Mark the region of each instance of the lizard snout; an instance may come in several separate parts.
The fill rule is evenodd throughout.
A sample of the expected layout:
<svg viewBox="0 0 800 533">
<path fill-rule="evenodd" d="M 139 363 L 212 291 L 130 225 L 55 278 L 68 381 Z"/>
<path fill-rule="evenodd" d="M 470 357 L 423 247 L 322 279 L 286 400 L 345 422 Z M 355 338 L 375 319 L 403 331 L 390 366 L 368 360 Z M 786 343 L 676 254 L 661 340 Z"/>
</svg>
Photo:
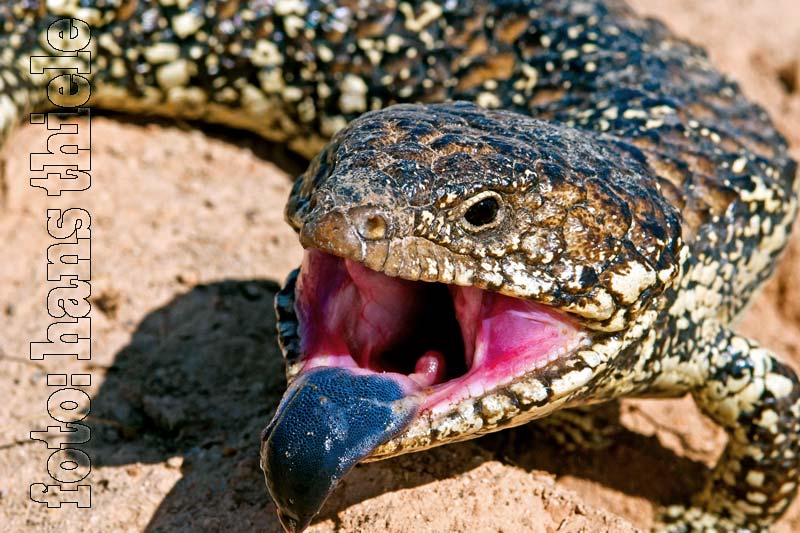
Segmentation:
<svg viewBox="0 0 800 533">
<path fill-rule="evenodd" d="M 307 217 L 300 232 L 300 241 L 304 247 L 317 248 L 337 256 L 357 259 L 363 259 L 366 253 L 366 243 L 386 240 L 391 237 L 392 227 L 383 209 L 375 206 L 357 206 L 349 209 L 334 208 L 323 212 L 318 208 Z"/>
<path fill-rule="evenodd" d="M 300 240 L 302 245 L 307 248 L 317 248 L 341 257 L 360 257 L 362 253 L 363 241 L 361 237 L 342 211 L 335 209 L 325 212 L 317 212 L 311 214 L 304 223 L 300 232 Z"/>
</svg>

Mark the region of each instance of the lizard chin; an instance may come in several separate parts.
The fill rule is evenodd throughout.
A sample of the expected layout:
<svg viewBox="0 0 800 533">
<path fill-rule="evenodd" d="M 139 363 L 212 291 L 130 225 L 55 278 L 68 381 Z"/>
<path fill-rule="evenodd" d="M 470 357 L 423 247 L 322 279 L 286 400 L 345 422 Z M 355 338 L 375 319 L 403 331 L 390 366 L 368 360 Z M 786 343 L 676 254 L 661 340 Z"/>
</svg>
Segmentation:
<svg viewBox="0 0 800 533">
<path fill-rule="evenodd" d="M 407 280 L 388 276 L 356 262 L 310 248 L 306 253 L 297 283 L 295 304 L 301 348 L 302 373 L 320 367 L 346 368 L 358 375 L 379 374 L 396 382 L 407 395 L 420 395 L 420 410 L 440 410 L 469 397 L 480 396 L 575 352 L 589 338 L 576 320 L 548 306 L 472 287 Z"/>
</svg>

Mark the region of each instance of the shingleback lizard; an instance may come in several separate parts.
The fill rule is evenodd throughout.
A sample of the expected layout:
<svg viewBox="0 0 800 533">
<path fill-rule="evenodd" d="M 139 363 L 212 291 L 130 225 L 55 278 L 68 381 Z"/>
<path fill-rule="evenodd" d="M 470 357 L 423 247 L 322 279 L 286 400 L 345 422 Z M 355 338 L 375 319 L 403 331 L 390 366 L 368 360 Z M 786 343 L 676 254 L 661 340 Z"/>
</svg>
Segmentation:
<svg viewBox="0 0 800 533">
<path fill-rule="evenodd" d="M 28 75 L 30 56 L 55 56 L 61 38 L 90 35 L 91 70 L 81 54 L 69 65 L 38 57 L 39 66 L 77 67 L 92 84 L 91 106 L 206 120 L 251 130 L 314 159 L 292 190 L 285 215 L 307 250 L 302 266 L 292 274 L 275 301 L 290 387 L 263 436 L 261 465 L 286 530 L 304 530 L 338 481 L 358 462 L 416 451 L 531 421 L 561 409 L 629 397 L 673 397 L 690 393 L 702 411 L 727 431 L 729 442 L 701 494 L 663 510 L 658 527 L 665 531 L 766 530 L 797 494 L 800 417 L 800 387 L 796 374 L 768 351 L 727 328 L 774 267 L 796 212 L 796 166 L 763 110 L 744 99 L 736 84 L 713 69 L 703 51 L 672 35 L 661 23 L 637 17 L 616 0 L 449 0 L 443 1 L 199 0 L 33 0 L 0 4 L 3 133 L 32 110 L 47 108 L 42 77 Z"/>
</svg>

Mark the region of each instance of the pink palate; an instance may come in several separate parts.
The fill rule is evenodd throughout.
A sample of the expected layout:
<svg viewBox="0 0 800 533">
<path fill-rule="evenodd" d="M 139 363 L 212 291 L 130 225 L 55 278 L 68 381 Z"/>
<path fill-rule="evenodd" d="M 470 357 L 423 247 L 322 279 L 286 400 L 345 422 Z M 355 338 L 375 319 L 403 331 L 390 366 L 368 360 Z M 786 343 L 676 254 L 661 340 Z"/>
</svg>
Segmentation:
<svg viewBox="0 0 800 533">
<path fill-rule="evenodd" d="M 516 376 L 547 364 L 551 356 L 558 353 L 559 349 L 575 347 L 580 331 L 578 325 L 561 313 L 540 304 L 470 287 L 454 287 L 450 288 L 454 299 L 457 317 L 463 333 L 467 360 L 471 361 L 468 372 L 458 379 L 436 388 L 423 400 L 422 409 L 442 408 L 470 396 L 479 395 L 509 381 L 508 376 Z M 474 352 L 469 352 L 472 345 Z"/>
</svg>

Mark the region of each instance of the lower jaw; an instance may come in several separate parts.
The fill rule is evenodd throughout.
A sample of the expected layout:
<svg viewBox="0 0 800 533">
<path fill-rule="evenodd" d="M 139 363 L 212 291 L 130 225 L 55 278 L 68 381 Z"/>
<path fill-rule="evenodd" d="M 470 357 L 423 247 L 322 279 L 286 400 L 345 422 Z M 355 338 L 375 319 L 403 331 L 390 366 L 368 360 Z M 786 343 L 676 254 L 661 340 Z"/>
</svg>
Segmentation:
<svg viewBox="0 0 800 533">
<path fill-rule="evenodd" d="M 492 393 L 525 376 L 569 363 L 568 357 L 586 341 L 586 335 L 568 316 L 541 305 L 469 287 L 443 286 L 388 277 L 355 263 L 314 250 L 308 250 L 294 288 L 294 301 L 287 315 L 298 320 L 282 330 L 298 333 L 292 343 L 299 352 L 299 361 L 290 368 L 294 376 L 273 418 L 262 436 L 261 462 L 269 489 L 286 529 L 296 531 L 305 528 L 341 479 L 360 461 L 375 460 L 470 437 L 491 426 L 475 419 L 475 409 L 446 423 L 434 422 L 466 404 L 485 403 Z"/>
</svg>

